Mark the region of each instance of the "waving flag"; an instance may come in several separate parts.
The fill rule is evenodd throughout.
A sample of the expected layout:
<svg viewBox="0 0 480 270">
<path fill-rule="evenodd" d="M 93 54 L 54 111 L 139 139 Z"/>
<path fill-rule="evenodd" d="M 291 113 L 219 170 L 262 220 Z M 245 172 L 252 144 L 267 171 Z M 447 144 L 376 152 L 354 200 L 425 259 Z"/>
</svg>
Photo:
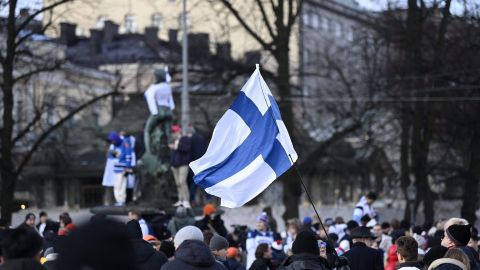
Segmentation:
<svg viewBox="0 0 480 270">
<path fill-rule="evenodd" d="M 208 193 L 221 198 L 221 205 L 230 208 L 240 207 L 255 197 L 265 189 L 277 178 L 291 167 L 298 157 L 294 149 L 286 127 L 281 118 L 280 111 L 270 90 L 263 79 L 257 67 L 233 103 L 216 125 L 208 148 L 204 156 L 189 164 L 195 175 L 193 180 Z"/>
</svg>

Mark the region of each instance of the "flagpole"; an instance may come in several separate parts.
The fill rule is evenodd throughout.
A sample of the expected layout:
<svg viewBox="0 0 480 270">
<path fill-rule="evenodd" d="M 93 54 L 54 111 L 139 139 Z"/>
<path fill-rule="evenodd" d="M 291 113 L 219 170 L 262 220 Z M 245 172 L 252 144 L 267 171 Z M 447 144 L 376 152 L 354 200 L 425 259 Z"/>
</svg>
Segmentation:
<svg viewBox="0 0 480 270">
<path fill-rule="evenodd" d="M 303 178 L 298 168 L 290 154 L 288 154 L 288 156 L 300 181 L 309 201 L 312 206 L 321 226 L 321 227 L 325 233 L 327 240 L 330 240 L 327 232 L 320 216 L 318 212 L 311 196 L 303 180 Z M 261 81 L 260 82 L 260 88 L 262 92 L 262 94 L 267 105 L 268 107 L 269 105 L 265 96 L 266 95 L 263 89 Z M 270 114 L 276 124 L 278 129 L 280 130 L 274 116 L 270 110 Z M 258 70 L 260 77 L 260 69 L 259 64 L 256 64 L 256 69 Z M 338 258 L 338 255 L 335 249 L 334 248 L 335 254 Z"/>
</svg>

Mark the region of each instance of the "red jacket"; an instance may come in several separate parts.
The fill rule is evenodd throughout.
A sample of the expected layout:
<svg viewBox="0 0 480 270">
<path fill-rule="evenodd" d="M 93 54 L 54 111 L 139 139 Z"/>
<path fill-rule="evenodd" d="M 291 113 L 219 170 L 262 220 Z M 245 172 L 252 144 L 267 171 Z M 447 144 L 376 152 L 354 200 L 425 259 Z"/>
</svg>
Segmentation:
<svg viewBox="0 0 480 270">
<path fill-rule="evenodd" d="M 397 248 L 395 244 L 393 244 L 389 249 L 387 255 L 387 262 L 385 266 L 385 270 L 395 270 L 398 260 L 397 253 Z"/>
</svg>

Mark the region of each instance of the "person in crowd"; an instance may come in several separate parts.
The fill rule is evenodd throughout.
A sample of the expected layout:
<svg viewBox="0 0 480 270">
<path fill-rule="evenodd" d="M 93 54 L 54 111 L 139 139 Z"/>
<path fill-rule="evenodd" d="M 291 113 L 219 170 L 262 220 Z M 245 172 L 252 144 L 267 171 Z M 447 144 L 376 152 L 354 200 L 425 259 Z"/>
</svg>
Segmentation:
<svg viewBox="0 0 480 270">
<path fill-rule="evenodd" d="M 282 264 L 279 269 L 291 270 L 310 269 L 315 269 L 322 270 L 329 269 L 327 260 L 319 255 L 320 253 L 320 248 L 317 241 L 316 235 L 312 232 L 307 230 L 299 233 L 297 237 L 293 243 L 292 248 L 293 255 L 289 256 Z"/>
<path fill-rule="evenodd" d="M 397 231 L 393 231 L 391 235 L 393 244 L 390 247 L 387 253 L 387 257 L 385 266 L 385 270 L 395 270 L 398 260 L 397 251 L 397 247 L 395 243 L 395 241 L 399 238 L 403 236 L 405 236 L 405 234 L 403 230 L 395 230 Z"/>
<path fill-rule="evenodd" d="M 225 265 L 226 269 L 229 270 L 245 270 L 245 268 L 240 262 L 240 256 L 238 248 L 234 247 L 229 247 L 227 250 L 227 259 L 224 265 Z"/>
<path fill-rule="evenodd" d="M 448 250 L 445 254 L 444 258 L 441 258 L 434 261 L 429 265 L 428 270 L 474 270 L 469 267 L 469 259 L 467 255 L 461 250 L 457 248 L 453 248 Z"/>
<path fill-rule="evenodd" d="M 477 229 L 473 227 L 472 230 L 472 232 L 470 240 L 468 244 L 468 246 L 475 250 L 478 254 L 479 250 L 478 235 L 478 231 Z"/>
<path fill-rule="evenodd" d="M 177 231 L 186 226 L 195 224 L 195 218 L 193 214 L 190 210 L 190 208 L 186 208 L 181 205 L 176 208 L 176 210 L 175 214 L 170 220 L 167 226 L 167 229 L 172 233 L 170 234 L 175 235 Z"/>
<path fill-rule="evenodd" d="M 142 217 L 141 212 L 140 210 L 136 208 L 132 208 L 128 213 L 128 216 L 129 220 L 137 220 L 140 225 L 140 226 L 142 233 L 142 237 L 149 235 L 149 230 L 148 226 L 146 222 Z"/>
<path fill-rule="evenodd" d="M 102 182 L 102 186 L 104 187 L 103 200 L 103 204 L 107 206 L 113 204 L 113 189 L 115 181 L 114 165 L 118 162 L 118 158 L 120 154 L 121 148 L 121 139 L 118 133 L 113 131 L 108 134 L 107 141 L 110 143 L 107 154 L 107 160 L 105 164 L 105 167 Z"/>
<path fill-rule="evenodd" d="M 25 217 L 24 222 L 18 227 L 24 227 L 28 229 L 32 229 L 36 231 L 37 231 L 35 224 L 36 220 L 36 218 L 35 214 L 31 213 L 28 213 Z"/>
<path fill-rule="evenodd" d="M 352 235 L 351 236 L 353 244 L 349 251 L 346 252 L 345 255 L 350 263 L 351 270 L 363 270 L 367 269 L 374 270 L 384 270 L 383 261 L 383 252 L 377 250 L 370 247 L 375 238 L 375 237 L 370 231 L 367 227 L 358 227 L 352 231 Z"/>
<path fill-rule="evenodd" d="M 142 233 L 139 222 L 136 220 L 130 220 L 126 225 L 129 238 L 130 238 L 133 246 L 134 254 L 134 258 L 136 269 L 140 270 L 159 269 L 166 263 L 168 259 L 162 252 L 158 252 L 154 249 L 152 245 L 143 239 Z"/>
<path fill-rule="evenodd" d="M 271 261 L 272 257 L 272 251 L 269 245 L 265 243 L 264 243 L 257 245 L 255 252 L 255 259 L 254 261 L 248 269 L 251 270 L 273 270 L 274 268 Z"/>
<path fill-rule="evenodd" d="M 178 231 L 174 238 L 174 243 L 176 250 L 174 259 L 166 263 L 162 268 L 162 270 L 195 270 L 199 269 L 216 270 L 225 269 L 225 267 L 217 262 L 211 252 L 209 247 L 203 241 L 203 235 L 201 230 L 194 226 L 186 226 Z"/>
<path fill-rule="evenodd" d="M 211 251 L 217 262 L 225 266 L 228 245 L 228 241 L 223 237 L 217 234 L 214 234 L 209 243 L 209 246 Z"/>
<path fill-rule="evenodd" d="M 274 234 L 274 241 L 271 245 L 272 253 L 272 257 L 271 261 L 274 268 L 275 269 L 277 269 L 286 258 L 287 256 L 285 252 L 284 251 L 283 242 L 279 234 Z"/>
<path fill-rule="evenodd" d="M 470 261 L 470 269 L 480 269 L 480 265 L 479 256 L 477 252 L 472 248 L 467 246 L 470 240 L 471 236 L 471 225 L 454 224 L 449 226 L 445 229 L 444 237 L 442 240 L 441 245 L 449 249 L 454 248 L 458 248 L 462 250 L 468 257 Z M 450 223 L 447 221 L 446 226 Z"/>
<path fill-rule="evenodd" d="M 204 206 L 203 211 L 203 215 L 204 215 L 203 219 L 197 221 L 195 224 L 200 230 L 205 231 L 209 230 L 209 231 L 220 235 L 225 238 L 227 234 L 227 230 L 224 224 L 224 222 L 221 218 L 222 211 L 217 209 L 214 205 L 209 203 Z"/>
<path fill-rule="evenodd" d="M 39 222 L 36 226 L 37 230 L 39 231 L 40 235 L 44 236 L 44 232 L 49 231 L 53 231 L 54 233 L 58 233 L 59 227 L 59 223 L 56 222 L 49 219 L 47 213 L 43 211 L 39 213 Z"/>
<path fill-rule="evenodd" d="M 187 136 L 189 136 L 191 141 L 190 158 L 190 162 L 194 161 L 198 159 L 204 155 L 208 147 L 208 143 L 204 136 L 196 131 L 193 126 L 188 126 L 186 132 L 187 130 Z M 195 205 L 195 198 L 197 186 L 194 182 L 193 178 L 194 174 L 192 170 L 189 168 L 188 179 L 190 204 L 193 206 Z"/>
<path fill-rule="evenodd" d="M 382 233 L 386 235 L 390 235 L 390 234 L 392 230 L 392 228 L 389 222 L 384 222 L 381 224 L 382 232 Z"/>
<path fill-rule="evenodd" d="M 44 232 L 43 239 L 44 240 L 42 250 L 43 250 L 42 254 L 43 256 L 43 252 L 44 252 L 49 248 L 53 247 L 55 241 L 58 236 L 58 232 L 56 233 L 53 231 L 49 230 Z"/>
<path fill-rule="evenodd" d="M 161 241 L 161 244 L 159 248 L 159 251 L 163 252 L 165 254 L 169 261 L 174 259 L 175 247 L 173 241 L 163 240 L 165 241 Z"/>
<path fill-rule="evenodd" d="M 40 270 L 44 269 L 40 263 L 41 254 L 43 241 L 40 235 L 35 231 L 25 226 L 20 226 L 20 227 L 10 230 L 4 237 L 1 243 L 1 254 L 3 259 L 3 263 L 0 267 L 0 270 Z M 33 227 L 35 227 L 34 223 Z"/>
<path fill-rule="evenodd" d="M 413 233 L 412 237 L 417 241 L 418 247 L 418 254 L 419 258 L 418 259 L 419 261 L 423 260 L 424 255 L 425 256 L 427 248 L 427 240 L 422 234 L 421 236 L 421 231 L 418 235 L 418 233 Z"/>
<path fill-rule="evenodd" d="M 308 216 L 307 216 L 303 218 L 302 225 L 302 231 L 305 230 L 309 230 L 313 232 L 316 232 L 316 230 L 313 226 L 313 221 L 312 217 Z"/>
<path fill-rule="evenodd" d="M 300 221 L 296 218 L 292 219 L 289 219 L 287 222 L 287 230 L 285 233 L 285 245 L 291 248 L 291 246 L 294 241 L 300 230 Z"/>
<path fill-rule="evenodd" d="M 338 248 L 337 248 L 340 253 L 343 254 L 348 251 L 351 247 L 353 243 L 352 244 L 351 234 L 354 229 L 358 227 L 358 223 L 352 220 L 351 220 L 347 222 L 344 236 L 338 240 Z"/>
<path fill-rule="evenodd" d="M 58 235 L 67 235 L 77 228 L 76 227 L 73 223 L 73 221 L 69 214 L 65 212 L 59 215 L 59 222 L 60 226 L 58 231 Z"/>
<path fill-rule="evenodd" d="M 93 270 L 104 270 L 108 269 L 123 270 L 127 270 L 136 269 L 135 260 L 135 252 L 126 225 L 109 219 L 101 219 L 88 222 L 65 237 L 66 241 L 64 249 L 60 252 L 57 260 L 59 267 L 58 269 L 65 270 L 82 270 L 86 269 Z"/>
<path fill-rule="evenodd" d="M 402 236 L 396 240 L 398 262 L 397 269 L 400 270 L 419 270 L 423 267 L 418 261 L 418 244 L 416 240 L 412 237 L 408 236 Z"/>
<path fill-rule="evenodd" d="M 371 219 L 378 219 L 377 213 L 375 211 L 373 204 L 376 201 L 377 197 L 376 193 L 372 192 L 369 192 L 365 197 L 364 195 L 356 205 L 353 214 L 353 220 L 357 222 L 359 224 L 361 224 L 361 219 L 366 216 L 370 218 Z"/>
<path fill-rule="evenodd" d="M 423 265 L 424 265 L 424 269 L 428 269 L 429 266 L 436 260 L 443 258 L 448 250 L 449 249 L 440 245 L 439 245 L 431 248 L 430 249 L 425 255 L 422 261 Z"/>
<path fill-rule="evenodd" d="M 392 237 L 384 234 L 381 225 L 378 224 L 373 227 L 372 231 L 375 237 L 375 241 L 377 244 L 378 248 L 382 250 L 384 253 L 384 257 L 385 261 L 386 261 L 389 249 L 393 245 L 392 241 Z"/>
<path fill-rule="evenodd" d="M 185 207 L 190 207 L 189 193 L 187 179 L 189 169 L 188 165 L 190 161 L 191 141 L 190 137 L 186 136 L 182 136 L 182 131 L 181 127 L 177 125 L 171 126 L 173 142 L 168 144 L 171 151 L 171 156 L 170 163 L 174 178 L 177 189 L 178 201 L 174 205 L 175 207 L 182 205 Z"/>
<path fill-rule="evenodd" d="M 255 259 L 255 256 L 257 248 L 260 244 L 264 243 L 269 246 L 274 242 L 273 233 L 269 229 L 268 225 L 269 221 L 266 213 L 262 213 L 257 219 L 256 229 L 248 232 L 246 243 L 247 257 L 247 268 L 249 269 Z"/>
<path fill-rule="evenodd" d="M 126 203 L 126 197 L 127 183 L 129 175 L 133 173 L 133 159 L 134 155 L 132 139 L 130 136 L 124 136 L 120 138 L 121 142 L 120 147 L 120 152 L 118 156 L 118 161 L 114 165 L 115 180 L 114 183 L 114 195 L 116 203 L 114 204 L 117 206 L 124 206 Z"/>
<path fill-rule="evenodd" d="M 269 221 L 269 223 L 268 225 L 270 229 L 273 233 L 277 233 L 277 223 L 274 217 L 273 216 L 272 212 L 272 208 L 269 206 L 263 208 L 262 212 L 266 213 Z"/>
<path fill-rule="evenodd" d="M 60 270 L 60 268 L 58 262 L 58 258 L 59 254 L 64 252 L 67 247 L 67 237 L 63 236 L 57 236 L 54 241 L 53 246 L 53 248 L 50 248 L 46 250 L 44 250 L 45 263 L 43 264 L 46 269 L 49 270 Z"/>
<path fill-rule="evenodd" d="M 333 233 L 337 235 L 338 237 L 337 244 L 338 244 L 342 241 L 347 238 L 346 234 L 347 224 L 345 224 L 344 219 L 341 217 L 336 217 L 333 223 L 333 224 L 328 227 L 328 233 Z"/>
<path fill-rule="evenodd" d="M 148 235 L 143 237 L 143 240 L 148 242 L 148 243 L 152 245 L 152 246 L 156 251 L 160 251 L 161 241 L 158 240 L 155 236 L 151 235 Z"/>
</svg>

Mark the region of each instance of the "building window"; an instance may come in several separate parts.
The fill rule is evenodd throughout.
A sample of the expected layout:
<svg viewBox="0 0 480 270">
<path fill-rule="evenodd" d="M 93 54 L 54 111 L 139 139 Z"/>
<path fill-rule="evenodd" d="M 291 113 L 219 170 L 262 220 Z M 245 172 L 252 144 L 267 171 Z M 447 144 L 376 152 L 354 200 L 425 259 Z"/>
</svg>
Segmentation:
<svg viewBox="0 0 480 270">
<path fill-rule="evenodd" d="M 125 15 L 124 21 L 125 31 L 127 33 L 135 33 L 136 31 L 136 26 L 135 15 L 134 15 L 130 13 L 130 14 Z"/>
<path fill-rule="evenodd" d="M 303 21 L 304 25 L 309 26 L 310 24 L 310 20 L 309 22 L 310 18 L 310 14 L 307 12 L 306 11 L 303 15 Z"/>
<path fill-rule="evenodd" d="M 342 27 L 341 23 L 336 23 L 335 26 L 335 34 L 337 37 L 341 37 L 342 35 Z"/>
<path fill-rule="evenodd" d="M 327 31 L 328 29 L 328 19 L 325 17 L 321 17 L 321 26 L 323 30 Z"/>
<path fill-rule="evenodd" d="M 313 29 L 318 29 L 319 27 L 319 16 L 317 14 L 313 13 L 311 15 L 311 21 L 312 25 L 311 25 Z"/>
<path fill-rule="evenodd" d="M 160 29 L 162 26 L 162 15 L 159 13 L 154 13 L 153 15 L 152 13 L 151 19 L 151 23 L 153 27 L 156 27 Z"/>
</svg>

